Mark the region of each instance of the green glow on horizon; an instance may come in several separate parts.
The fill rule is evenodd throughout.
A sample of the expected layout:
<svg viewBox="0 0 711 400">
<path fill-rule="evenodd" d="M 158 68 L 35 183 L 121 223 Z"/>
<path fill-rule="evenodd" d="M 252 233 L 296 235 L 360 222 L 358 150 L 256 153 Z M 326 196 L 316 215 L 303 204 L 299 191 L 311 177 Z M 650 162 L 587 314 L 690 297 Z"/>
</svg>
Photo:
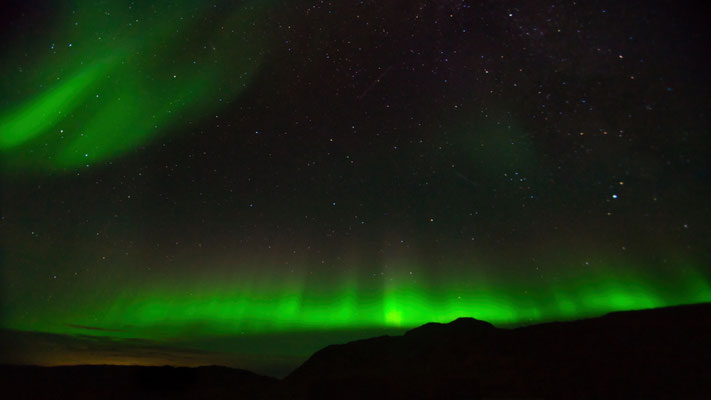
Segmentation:
<svg viewBox="0 0 711 400">
<path fill-rule="evenodd" d="M 121 2 L 97 5 L 90 2 L 79 2 L 76 14 L 73 9 L 48 36 L 35 38 L 38 44 L 28 52 L 34 55 L 34 64 L 25 72 L 7 71 L 3 90 L 11 105 L 0 110 L 0 152 L 12 173 L 24 170 L 60 170 L 86 166 L 113 158 L 150 141 L 170 129 L 195 123 L 237 97 L 252 79 L 261 64 L 263 43 L 252 34 L 254 24 L 271 2 L 248 2 L 218 9 L 198 1 L 185 0 L 180 2 L 160 2 L 127 7 Z M 202 14 L 219 12 L 219 26 L 206 26 Z M 6 56 L 9 65 L 22 62 L 27 48 Z"/>
<path fill-rule="evenodd" d="M 555 285 L 544 281 L 535 283 L 518 280 L 484 279 L 480 274 L 462 273 L 435 284 L 417 280 L 403 270 L 392 271 L 391 276 L 368 280 L 347 275 L 328 281 L 298 277 L 283 279 L 269 274 L 213 279 L 137 284 L 106 298 L 99 292 L 80 294 L 73 300 L 29 312 L 31 318 L 8 315 L 4 322 L 7 328 L 48 332 L 157 339 L 320 330 L 341 330 L 371 328 L 409 328 L 429 322 L 448 322 L 460 317 L 473 317 L 496 324 L 512 325 L 588 317 L 614 311 L 649 308 L 711 301 L 711 285 L 695 268 L 686 264 L 683 273 L 663 279 L 609 265 L 591 274 L 562 276 Z M 101 327 L 106 331 L 89 331 L 74 327 L 78 325 Z"/>
</svg>

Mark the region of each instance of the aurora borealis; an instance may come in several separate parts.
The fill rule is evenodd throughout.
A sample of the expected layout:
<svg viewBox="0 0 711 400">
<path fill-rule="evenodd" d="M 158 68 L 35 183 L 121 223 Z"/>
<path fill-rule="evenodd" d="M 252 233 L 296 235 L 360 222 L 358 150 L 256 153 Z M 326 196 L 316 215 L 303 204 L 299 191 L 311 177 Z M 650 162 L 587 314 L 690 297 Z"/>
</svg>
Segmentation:
<svg viewBox="0 0 711 400">
<path fill-rule="evenodd" d="M 211 14 L 208 25 L 204 7 L 197 7 L 198 3 L 178 5 L 167 2 L 122 6 L 85 2 L 59 7 L 55 37 L 30 42 L 28 46 L 33 52 L 42 54 L 27 67 L 21 67 L 24 80 L 31 83 L 21 89 L 20 101 L 8 108 L 0 118 L 0 129 L 3 133 L 0 148 L 14 149 L 26 144 L 33 150 L 31 157 L 25 152 L 21 158 L 11 160 L 13 165 L 29 168 L 53 168 L 81 166 L 112 157 L 144 143 L 169 128 L 175 121 L 174 116 L 200 115 L 215 107 L 214 94 L 220 94 L 219 102 L 232 100 L 243 89 L 260 62 L 258 39 L 250 33 L 249 22 L 258 17 L 269 2 L 245 4 L 228 14 Z M 222 57 L 241 62 L 220 63 Z M 33 140 L 42 142 L 43 147 L 31 146 Z M 224 32 L 224 25 L 235 27 L 228 32 Z M 187 19 L 181 13 L 192 12 Z M 52 68 L 41 68 L 48 62 Z"/>
<path fill-rule="evenodd" d="M 651 277 L 629 265 L 599 266 L 596 275 L 588 274 L 584 279 L 575 275 L 557 279 L 545 286 L 510 278 L 502 282 L 500 277 L 493 281 L 481 275 L 459 272 L 457 281 L 448 278 L 439 284 L 432 284 L 424 272 L 417 272 L 418 280 L 404 270 L 390 270 L 389 278 L 364 281 L 346 277 L 330 278 L 330 282 L 300 277 L 281 279 L 270 274 L 252 274 L 252 276 L 210 277 L 196 281 L 152 282 L 148 285 L 132 284 L 130 294 L 120 291 L 107 297 L 105 292 L 79 296 L 83 304 L 76 304 L 76 309 L 39 311 L 31 318 L 14 318 L 17 328 L 54 332 L 73 333 L 80 332 L 88 326 L 112 327 L 94 334 L 122 337 L 136 335 L 143 338 L 162 339 L 178 334 L 181 338 L 211 334 L 271 333 L 308 330 L 389 327 L 413 327 L 426 321 L 445 322 L 470 314 L 504 325 L 588 316 L 610 311 L 645 308 L 705 301 L 711 293 L 711 289 L 694 266 L 681 264 L 671 278 Z M 63 321 L 78 321 L 83 324 L 68 324 Z"/>
<path fill-rule="evenodd" d="M 577 3 L 429 1 L 402 2 L 242 1 L 182 1 L 168 2 L 75 1 L 13 4 L 3 18 L 0 117 L 2 264 L 0 268 L 0 326 L 7 331 L 63 336 L 113 349 L 92 359 L 90 344 L 68 346 L 67 355 L 25 357 L 35 363 L 152 363 L 114 351 L 113 343 L 149 343 L 169 353 L 178 348 L 210 352 L 189 363 L 223 363 L 251 369 L 260 357 L 305 357 L 334 338 L 328 332 L 351 338 L 469 316 L 506 326 L 599 315 L 605 312 L 711 301 L 709 214 L 709 99 L 703 11 L 666 2 Z M 271 341 L 273 346 L 224 345 L 246 339 Z M 235 352 L 251 361 L 224 361 Z"/>
</svg>

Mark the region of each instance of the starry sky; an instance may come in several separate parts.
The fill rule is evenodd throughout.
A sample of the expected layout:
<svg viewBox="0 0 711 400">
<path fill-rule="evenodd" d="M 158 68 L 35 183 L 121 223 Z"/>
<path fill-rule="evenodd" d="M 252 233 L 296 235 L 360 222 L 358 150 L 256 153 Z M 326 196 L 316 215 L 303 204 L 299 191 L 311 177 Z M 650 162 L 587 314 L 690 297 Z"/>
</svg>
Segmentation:
<svg viewBox="0 0 711 400">
<path fill-rule="evenodd" d="M 331 342 L 470 316 L 505 326 L 597 315 L 612 311 L 711 301 L 709 95 L 707 5 L 688 1 L 342 1 L 284 0 L 123 2 L 78 0 L 57 2 L 9 2 L 0 28 L 1 76 L 0 121 L 1 205 L 0 328 L 28 334 L 20 342 L 53 348 L 31 357 L 16 351 L 16 361 L 48 364 L 86 362 L 150 363 L 156 348 L 163 348 L 162 364 L 220 363 L 249 368 L 266 359 L 292 362 Z"/>
</svg>

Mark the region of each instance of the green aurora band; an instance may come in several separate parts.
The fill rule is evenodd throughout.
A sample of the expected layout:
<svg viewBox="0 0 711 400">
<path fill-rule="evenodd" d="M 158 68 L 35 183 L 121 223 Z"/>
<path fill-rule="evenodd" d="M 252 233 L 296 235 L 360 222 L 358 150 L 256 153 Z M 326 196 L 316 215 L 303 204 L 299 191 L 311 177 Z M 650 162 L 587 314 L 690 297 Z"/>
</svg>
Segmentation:
<svg viewBox="0 0 711 400">
<path fill-rule="evenodd" d="M 648 308 L 711 301 L 711 286 L 695 264 L 679 262 L 674 273 L 649 275 L 630 265 L 606 263 L 587 273 L 556 274 L 557 278 L 535 281 L 519 278 L 503 279 L 504 274 L 486 274 L 482 272 L 449 272 L 445 278 L 438 279 L 413 263 L 390 267 L 388 274 L 364 277 L 342 275 L 327 279 L 304 275 L 285 277 L 266 272 L 218 276 L 213 273 L 201 278 L 164 280 L 130 284 L 117 288 L 109 283 L 101 290 L 94 288 L 76 291 L 52 302 L 31 305 L 26 300 L 23 309 L 6 310 L 5 326 L 12 329 L 74 334 L 87 334 L 86 330 L 77 326 L 96 326 L 105 330 L 91 331 L 92 335 L 159 339 L 306 331 L 413 327 L 428 322 L 448 322 L 459 317 L 469 316 L 506 326 L 594 316 L 611 311 Z"/>
</svg>

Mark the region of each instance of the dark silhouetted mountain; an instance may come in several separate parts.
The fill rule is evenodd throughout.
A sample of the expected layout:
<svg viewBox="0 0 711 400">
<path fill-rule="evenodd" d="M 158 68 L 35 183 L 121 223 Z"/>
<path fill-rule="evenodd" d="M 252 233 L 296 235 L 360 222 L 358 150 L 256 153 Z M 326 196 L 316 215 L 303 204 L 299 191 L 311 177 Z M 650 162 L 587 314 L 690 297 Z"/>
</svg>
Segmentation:
<svg viewBox="0 0 711 400">
<path fill-rule="evenodd" d="M 317 352 L 282 382 L 284 397 L 322 399 L 405 398 L 409 399 L 538 398 L 709 398 L 711 386 L 711 303 L 650 310 L 611 313 L 602 317 L 568 322 L 549 323 L 513 329 L 499 329 L 485 322 L 464 317 L 448 324 L 427 324 L 398 337 L 385 336 L 327 347 Z"/>
<path fill-rule="evenodd" d="M 247 399 L 258 398 L 278 381 L 273 378 L 257 375 L 248 371 L 219 367 L 157 367 L 135 366 L 93 365 L 47 367 L 25 366 L 0 366 L 0 396 L 7 399 Z"/>
<path fill-rule="evenodd" d="M 462 318 L 447 324 L 430 323 L 411 330 L 400 336 L 383 336 L 327 347 L 319 351 L 282 381 L 241 370 L 219 367 L 179 368 L 167 367 L 111 366 L 40 367 L 24 366 L 0 366 L 0 382 L 3 398 L 22 399 L 156 399 L 380 399 L 587 398 L 711 398 L 711 303 L 649 310 L 612 313 L 601 317 L 567 322 L 556 322 L 511 329 L 502 329 L 472 318 Z"/>
</svg>

